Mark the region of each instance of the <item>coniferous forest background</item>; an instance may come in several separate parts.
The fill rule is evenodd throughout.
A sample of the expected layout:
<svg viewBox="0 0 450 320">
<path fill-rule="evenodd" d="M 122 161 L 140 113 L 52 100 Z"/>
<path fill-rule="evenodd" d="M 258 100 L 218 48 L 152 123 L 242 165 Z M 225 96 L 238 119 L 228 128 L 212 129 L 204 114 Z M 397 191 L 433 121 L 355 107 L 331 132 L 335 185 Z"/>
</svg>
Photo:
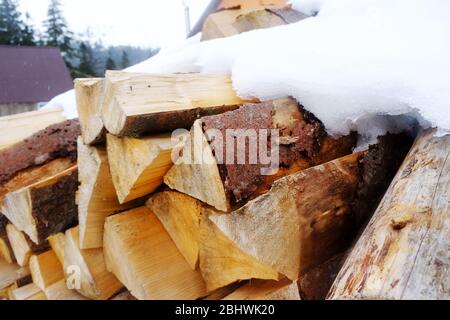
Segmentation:
<svg viewBox="0 0 450 320">
<path fill-rule="evenodd" d="M 19 11 L 17 0 L 0 0 L 0 45 L 35 46 L 45 46 L 58 47 L 62 54 L 64 60 L 73 78 L 92 77 L 99 77 L 103 76 L 106 70 L 110 70 L 123 69 L 127 67 L 149 58 L 159 51 L 155 48 L 144 48 L 128 46 L 104 46 L 100 40 L 93 40 L 92 34 L 75 34 L 70 30 L 62 12 L 59 0 L 51 0 L 48 8 L 47 17 L 43 24 L 42 31 L 37 30 L 30 22 L 30 18 L 28 14 L 23 14 Z"/>
</svg>

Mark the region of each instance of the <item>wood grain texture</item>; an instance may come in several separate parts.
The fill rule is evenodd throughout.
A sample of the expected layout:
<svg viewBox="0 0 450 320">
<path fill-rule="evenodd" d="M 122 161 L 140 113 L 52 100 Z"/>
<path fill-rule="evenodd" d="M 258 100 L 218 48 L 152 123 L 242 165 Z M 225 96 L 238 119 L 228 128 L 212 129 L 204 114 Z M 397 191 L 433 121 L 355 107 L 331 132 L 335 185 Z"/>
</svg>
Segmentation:
<svg viewBox="0 0 450 320">
<path fill-rule="evenodd" d="M 126 203 L 152 193 L 163 183 L 163 177 L 172 166 L 172 150 L 179 145 L 179 140 L 172 140 L 171 134 L 162 134 L 143 138 L 119 137 L 108 134 L 107 141 L 108 159 L 111 169 L 112 180 L 120 203 Z"/>
<path fill-rule="evenodd" d="M 344 249 L 348 244 L 351 227 L 351 204 L 360 179 L 359 164 L 361 153 L 357 153 L 339 159 L 292 174 L 276 181 L 269 192 L 249 202 L 243 207 L 230 214 L 213 214 L 208 217 L 219 230 L 238 246 L 243 251 L 292 280 L 297 280 L 301 274 L 330 258 Z"/>
<path fill-rule="evenodd" d="M 329 299 L 439 299 L 448 300 L 450 296 L 450 150 L 450 136 L 436 137 L 434 130 L 428 130 L 419 136 L 393 181 L 378 208 L 364 232 L 356 244 L 338 276 L 329 295 Z"/>
<path fill-rule="evenodd" d="M 86 300 L 90 300 L 79 293 L 75 290 L 68 289 L 67 287 L 66 280 L 63 279 L 53 284 L 47 288 L 44 292 L 45 296 L 46 296 L 47 300 L 57 301 L 60 300 L 67 301 Z"/>
<path fill-rule="evenodd" d="M 0 117 L 0 131 L 9 133 L 0 135 L 0 149 L 6 148 L 20 141 L 49 126 L 66 120 L 62 108 L 52 108 L 44 110 L 34 111 L 3 117 Z"/>
<path fill-rule="evenodd" d="M 115 213 L 137 206 L 136 201 L 121 205 L 117 197 L 116 191 L 113 184 L 110 167 L 105 146 L 89 146 L 85 145 L 80 137 L 78 141 L 78 163 L 79 173 L 78 177 L 80 184 L 78 192 L 78 216 L 80 235 L 80 248 L 84 249 L 101 248 L 103 243 L 103 228 L 106 217 Z"/>
<path fill-rule="evenodd" d="M 105 95 L 102 108 L 102 118 L 105 126 L 109 132 L 116 135 L 135 136 L 147 133 L 155 133 L 168 132 L 180 128 L 189 128 L 197 118 L 204 115 L 213 114 L 232 109 L 243 103 L 233 90 L 230 75 L 178 74 L 156 75 L 111 71 L 107 71 L 105 81 Z"/>
<path fill-rule="evenodd" d="M 206 290 L 204 282 L 199 271 L 192 270 L 173 242 L 156 216 L 145 206 L 116 215 L 108 217 L 105 224 L 104 249 L 107 266 L 138 300 L 162 300 L 166 299 L 181 300 L 197 299 L 206 295 Z"/>
<path fill-rule="evenodd" d="M 77 106 L 83 142 L 88 145 L 93 145 L 104 141 L 105 130 L 101 116 L 101 108 L 103 96 L 104 80 L 100 78 L 90 78 L 86 79 L 75 79 L 74 84 L 75 92 L 76 94 Z"/>
<path fill-rule="evenodd" d="M 118 292 L 123 286 L 115 276 L 107 270 L 103 250 L 102 248 L 90 249 L 80 249 L 79 244 L 79 228 L 75 227 L 66 231 L 65 236 L 64 270 L 68 270 L 71 268 L 75 268 L 79 271 L 78 274 L 80 282 L 80 287 L 75 289 L 82 295 L 90 299 L 99 300 L 104 300 L 108 299 Z"/>
<path fill-rule="evenodd" d="M 194 271 L 197 268 L 199 260 L 200 232 L 200 220 L 203 208 L 203 204 L 199 201 L 187 195 L 175 191 L 165 190 L 154 195 L 147 201 L 146 205 L 158 218 L 174 242 L 180 252 Z"/>
<path fill-rule="evenodd" d="M 41 290 L 45 291 L 46 288 L 59 281 L 65 278 L 63 267 L 60 262 L 57 256 L 53 250 L 50 250 L 46 252 L 38 255 L 33 255 L 30 259 L 29 266 L 33 281 Z"/>
<path fill-rule="evenodd" d="M 217 211 L 207 209 L 202 213 L 200 225 L 200 245 L 199 250 L 200 264 L 200 268 L 208 290 L 210 292 L 239 281 L 254 279 L 271 279 L 276 280 L 280 279 L 279 273 L 273 268 L 241 249 L 238 244 L 229 239 L 208 217 L 217 214 Z"/>
<path fill-rule="evenodd" d="M 10 286 L 16 282 L 16 281 L 21 279 L 31 274 L 28 267 L 21 267 L 16 264 L 10 264 L 5 261 L 2 259 L 0 259 L 0 289 L 4 289 Z"/>
<path fill-rule="evenodd" d="M 196 121 L 191 129 L 190 137 L 185 144 L 180 156 L 164 178 L 164 182 L 172 189 L 185 193 L 210 205 L 221 211 L 229 212 L 238 208 L 248 201 L 268 191 L 275 180 L 282 177 L 351 153 L 355 142 L 353 134 L 337 140 L 327 136 L 322 123 L 291 98 L 285 98 L 254 104 L 247 104 L 236 110 L 212 116 L 204 117 Z M 272 154 L 267 160 L 262 157 L 263 152 Z M 272 135 L 271 140 L 267 135 Z"/>
<path fill-rule="evenodd" d="M 64 230 L 74 225 L 77 221 L 78 216 L 77 207 L 75 201 L 75 194 L 78 188 L 78 168 L 76 165 L 53 176 L 40 181 L 18 190 L 5 195 L 1 210 L 10 221 L 21 231 L 25 232 L 35 244 L 41 244 L 45 242 L 48 237 Z"/>
<path fill-rule="evenodd" d="M 46 251 L 49 247 L 48 243 L 44 242 L 38 245 L 33 242 L 26 234 L 18 229 L 12 224 L 7 224 L 7 231 L 8 239 L 15 257 L 17 264 L 23 267 L 28 266 L 30 257 L 34 254 L 38 254 Z"/>
<path fill-rule="evenodd" d="M 33 283 L 31 283 L 27 285 L 13 290 L 12 295 L 14 300 L 46 300 L 46 297 L 43 291 L 37 286 Z"/>
<path fill-rule="evenodd" d="M 227 198 L 220 174 L 219 169 L 211 148 L 204 134 L 201 125 L 201 121 L 196 120 L 191 130 L 191 141 L 196 142 L 196 137 L 200 137 L 200 141 L 196 143 L 187 144 L 183 151 L 184 155 L 189 154 L 191 159 L 195 159 L 196 155 L 201 154 L 203 163 L 195 163 L 183 162 L 181 157 L 164 177 L 164 181 L 170 188 L 187 194 L 208 204 L 212 205 L 219 210 L 228 211 L 231 206 Z"/>
</svg>

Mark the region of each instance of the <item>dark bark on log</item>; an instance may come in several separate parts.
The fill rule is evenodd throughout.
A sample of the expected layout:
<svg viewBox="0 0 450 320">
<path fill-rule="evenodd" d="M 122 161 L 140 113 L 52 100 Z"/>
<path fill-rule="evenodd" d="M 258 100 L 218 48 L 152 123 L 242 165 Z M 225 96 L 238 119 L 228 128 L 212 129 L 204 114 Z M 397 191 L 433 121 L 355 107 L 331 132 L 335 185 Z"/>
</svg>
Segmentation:
<svg viewBox="0 0 450 320">
<path fill-rule="evenodd" d="M 39 242 L 43 242 L 48 237 L 72 227 L 77 223 L 78 217 L 78 209 L 75 200 L 75 194 L 78 189 L 78 171 L 74 170 L 68 176 L 64 176 L 55 183 L 39 189 L 31 189 L 30 195 L 33 206 L 32 214 L 36 222 L 36 226 L 39 238 Z"/>
<path fill-rule="evenodd" d="M 78 119 L 73 119 L 58 124 L 52 125 L 34 134 L 25 140 L 5 149 L 0 150 L 0 184 L 9 180 L 20 171 L 35 166 L 42 165 L 56 158 L 69 157 L 76 159 L 77 145 L 77 138 L 80 134 L 80 128 Z"/>
<path fill-rule="evenodd" d="M 0 215 L 0 236 L 6 236 L 6 227 L 9 222 L 7 218 L 1 212 Z"/>
<path fill-rule="evenodd" d="M 300 294 L 302 300 L 325 300 L 329 290 L 331 287 L 341 267 L 345 260 L 346 254 L 342 253 L 332 258 L 307 272 L 306 274 L 302 275 L 298 281 L 298 285 Z"/>
<path fill-rule="evenodd" d="M 333 139 L 326 134 L 323 124 L 294 100 L 288 98 L 257 104 L 247 104 L 236 110 L 213 116 L 205 117 L 196 122 L 191 130 L 190 142 L 183 148 L 182 156 L 165 176 L 165 183 L 171 188 L 190 195 L 222 211 L 228 212 L 240 207 L 247 201 L 267 192 L 275 181 L 285 176 L 329 161 L 350 154 L 356 143 L 356 135 L 351 135 L 338 139 Z M 185 158 L 191 156 L 197 160 L 198 147 L 197 136 L 202 134 L 203 155 L 211 158 L 201 164 L 194 163 Z M 259 155 L 266 154 L 272 163 L 268 164 Z M 278 133 L 279 137 L 272 136 L 272 130 Z M 223 139 L 215 137 L 219 131 Z M 279 151 L 273 149 L 272 142 Z M 274 162 L 279 159 L 279 166 Z M 266 170 L 267 175 L 264 175 L 262 170 Z M 270 156 L 273 150 L 274 157 Z M 254 142 L 251 146 L 249 140 Z M 229 132 L 234 129 L 235 133 Z"/>
<path fill-rule="evenodd" d="M 78 211 L 75 199 L 78 186 L 78 170 L 76 165 L 54 176 L 13 192 L 9 193 L 5 196 L 1 210 L 5 215 L 19 230 L 23 230 L 36 244 L 40 244 L 46 240 L 49 236 L 65 230 L 76 224 L 78 219 Z"/>
</svg>

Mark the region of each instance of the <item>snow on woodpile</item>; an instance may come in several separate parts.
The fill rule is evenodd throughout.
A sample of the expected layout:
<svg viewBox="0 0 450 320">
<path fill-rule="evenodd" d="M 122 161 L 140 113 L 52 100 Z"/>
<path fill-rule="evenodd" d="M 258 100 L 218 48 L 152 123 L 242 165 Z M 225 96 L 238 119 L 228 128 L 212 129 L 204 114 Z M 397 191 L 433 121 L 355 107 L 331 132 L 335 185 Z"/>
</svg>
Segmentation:
<svg viewBox="0 0 450 320">
<path fill-rule="evenodd" d="M 450 131 L 450 0 L 299 0 L 294 2 L 295 8 L 306 13 L 317 15 L 294 24 L 262 30 L 256 30 L 232 37 L 204 42 L 189 41 L 184 47 L 166 51 L 130 69 L 134 71 L 156 73 L 179 72 L 232 73 L 234 88 L 241 97 L 255 97 L 266 100 L 290 95 L 294 97 L 321 120 L 332 135 L 342 135 L 356 129 L 368 140 L 387 131 L 394 132 L 410 127 L 416 119 L 423 127 L 438 126 L 443 134 Z"/>
</svg>

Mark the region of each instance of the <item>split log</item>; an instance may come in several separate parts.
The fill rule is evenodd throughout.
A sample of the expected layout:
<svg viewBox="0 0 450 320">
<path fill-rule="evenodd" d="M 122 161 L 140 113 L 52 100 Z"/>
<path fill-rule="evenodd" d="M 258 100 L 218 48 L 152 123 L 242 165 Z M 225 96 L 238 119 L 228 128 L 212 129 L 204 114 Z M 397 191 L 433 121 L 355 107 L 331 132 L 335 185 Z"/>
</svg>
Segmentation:
<svg viewBox="0 0 450 320">
<path fill-rule="evenodd" d="M 351 207 L 358 184 L 361 178 L 359 170 L 359 163 L 362 153 L 356 153 L 288 176 L 275 182 L 270 191 L 264 195 L 248 203 L 243 207 L 230 214 L 211 213 L 208 220 L 244 252 L 250 255 L 257 261 L 272 268 L 292 280 L 297 280 L 300 275 L 346 249 L 349 243 L 353 228 Z"/>
<path fill-rule="evenodd" d="M 48 238 L 48 241 L 52 250 L 56 255 L 62 267 L 65 265 L 64 260 L 65 240 L 65 236 L 64 233 L 58 233 Z"/>
<path fill-rule="evenodd" d="M 226 286 L 235 282 L 251 279 L 269 279 L 278 280 L 280 277 L 279 273 L 269 265 L 262 263 L 242 250 L 221 231 L 207 216 L 217 213 L 216 211 L 205 209 L 201 217 L 200 228 L 200 246 L 199 250 L 200 264 L 200 269 L 208 290 L 210 292 Z"/>
<path fill-rule="evenodd" d="M 16 260 L 19 265 L 23 267 L 28 265 L 30 257 L 34 254 L 37 254 L 48 250 L 48 243 L 44 242 L 38 245 L 33 242 L 25 233 L 19 230 L 12 224 L 8 224 L 6 229 L 9 241 Z"/>
<path fill-rule="evenodd" d="M 41 290 L 45 291 L 46 288 L 59 281 L 65 278 L 63 267 L 57 257 L 53 249 L 39 255 L 33 255 L 30 259 L 29 266 L 33 281 Z"/>
<path fill-rule="evenodd" d="M 202 214 L 208 214 L 208 208 L 199 201 L 187 195 L 172 191 L 166 190 L 152 196 L 147 203 L 147 207 L 156 215 L 192 269 L 196 269 L 199 263 L 202 274 L 209 292 L 219 289 L 238 281 L 255 278 L 278 279 L 278 273 L 269 267 L 261 264 L 253 258 L 243 252 L 207 219 L 202 218 Z"/>
<path fill-rule="evenodd" d="M 437 137 L 434 130 L 428 130 L 419 136 L 393 181 L 367 227 L 353 249 L 336 279 L 329 295 L 329 299 L 439 299 L 448 300 L 450 296 L 449 272 L 450 268 L 450 174 L 450 135 Z"/>
<path fill-rule="evenodd" d="M 37 286 L 33 283 L 31 283 L 27 285 L 16 289 L 12 291 L 12 296 L 14 300 L 46 300 L 46 297 L 43 291 Z"/>
<path fill-rule="evenodd" d="M 79 177 L 80 185 L 78 193 L 78 214 L 80 230 L 80 248 L 85 249 L 98 248 L 102 247 L 104 222 L 107 216 L 117 213 L 142 204 L 143 201 L 136 201 L 122 205 L 119 203 L 110 172 L 110 167 L 105 147 L 88 147 L 79 137 L 78 144 L 78 159 Z M 124 157 L 126 155 L 122 153 L 118 156 Z M 124 176 L 123 180 L 129 176 Z"/>
<path fill-rule="evenodd" d="M 63 279 L 53 284 L 44 291 L 45 297 L 46 295 L 47 300 L 57 301 L 58 300 L 68 301 L 81 300 L 90 300 L 78 293 L 77 291 L 73 290 L 67 288 L 66 281 Z"/>
<path fill-rule="evenodd" d="M 180 157 L 164 178 L 164 182 L 171 188 L 190 195 L 222 211 L 231 211 L 244 203 L 248 200 L 268 191 L 275 180 L 287 175 L 334 159 L 351 153 L 356 141 L 353 135 L 336 140 L 327 136 L 321 122 L 305 110 L 292 99 L 281 99 L 268 102 L 244 106 L 239 109 L 218 115 L 205 117 L 196 121 L 191 130 L 191 138 L 185 146 Z M 270 144 L 264 149 L 269 138 L 276 133 L 280 136 L 271 138 L 276 146 Z M 263 159 L 262 154 L 268 155 L 268 151 L 272 155 L 267 159 Z M 233 134 L 230 129 L 236 130 Z"/>
<path fill-rule="evenodd" d="M 233 26 L 233 22 L 235 22 L 237 17 L 250 11 L 251 13 L 251 9 L 243 10 L 239 8 L 239 9 L 224 10 L 213 13 L 208 16 L 205 21 L 202 28 L 201 33 L 201 41 L 206 41 L 214 39 L 228 37 L 233 36 L 239 34 L 238 30 Z"/>
<path fill-rule="evenodd" d="M 281 7 L 263 8 L 249 12 L 239 15 L 233 23 L 233 26 L 237 32 L 237 33 L 241 33 L 257 29 L 261 29 L 294 23 L 295 23 L 309 17 L 300 12 L 295 10 L 290 6 L 284 6 L 286 7 Z"/>
<path fill-rule="evenodd" d="M 234 92 L 230 76 L 226 75 L 186 74 L 155 75 L 107 71 L 105 81 L 105 95 L 102 110 L 102 117 L 105 126 L 110 133 L 123 136 L 134 136 L 149 133 L 156 133 L 167 132 L 181 128 L 189 128 L 198 117 L 206 115 L 214 114 L 235 108 L 244 102 Z"/>
<path fill-rule="evenodd" d="M 5 261 L 1 259 L 0 260 L 0 289 L 3 289 L 15 284 L 16 281 L 21 279 L 31 274 L 27 267 L 21 267 L 15 264 L 10 264 Z"/>
<path fill-rule="evenodd" d="M 143 138 L 119 137 L 107 134 L 107 143 L 108 157 L 111 169 L 112 180 L 120 203 L 125 203 L 149 194 L 155 191 L 163 182 L 163 177 L 172 166 L 172 150 L 177 147 L 181 148 L 178 141 L 173 141 L 170 134 L 164 134 Z"/>
<path fill-rule="evenodd" d="M 62 122 L 66 119 L 63 113 L 63 108 L 52 108 L 48 109 L 28 112 L 4 117 L 0 117 L 0 132 L 6 132 L 9 134 L 4 134 L 0 136 L 0 150 L 19 142 L 39 131 L 51 125 Z"/>
<path fill-rule="evenodd" d="M 76 223 L 78 215 L 77 208 L 75 201 L 75 196 L 78 186 L 78 171 L 77 166 L 74 166 L 56 175 L 13 192 L 9 193 L 5 196 L 1 211 L 18 229 L 23 231 L 37 244 L 41 244 L 46 241 L 46 238 L 68 228 Z"/>
<path fill-rule="evenodd" d="M 146 205 L 158 218 L 174 242 L 180 252 L 194 271 L 197 268 L 199 260 L 200 234 L 200 218 L 203 208 L 203 204 L 199 201 L 187 195 L 174 191 L 165 190 L 154 195 L 147 201 Z"/>
<path fill-rule="evenodd" d="M 75 79 L 74 84 L 75 92 L 76 94 L 77 106 L 83 142 L 87 145 L 92 145 L 103 142 L 105 137 L 105 130 L 101 116 L 101 109 L 104 85 L 104 80 L 101 78 L 88 78 L 86 79 Z"/>
<path fill-rule="evenodd" d="M 123 213 L 108 217 L 105 224 L 104 245 L 104 252 L 108 270 L 112 271 L 134 296 L 140 300 L 186 299 L 196 299 L 206 295 L 205 285 L 199 271 L 193 271 L 180 253 L 156 216 L 146 207 L 142 207 Z"/>
<path fill-rule="evenodd" d="M 279 281 L 267 280 L 256 280 L 252 281 L 245 285 L 239 288 L 235 291 L 223 299 L 221 300 L 301 300 L 298 290 L 297 284 L 286 279 L 283 279 Z"/>
<path fill-rule="evenodd" d="M 74 119 L 52 125 L 36 133 L 22 141 L 7 148 L 0 150 L 0 185 L 9 180 L 22 170 L 32 167 L 44 164 L 54 159 L 67 157 L 76 158 L 76 142 L 80 132 L 80 127 L 77 119 Z"/>
<path fill-rule="evenodd" d="M 103 249 L 99 248 L 93 249 L 80 249 L 79 228 L 75 227 L 66 231 L 65 238 L 65 253 L 64 257 L 65 261 L 64 270 L 76 268 L 78 271 L 76 272 L 79 277 L 80 284 L 79 288 L 75 288 L 79 293 L 88 298 L 96 300 L 105 300 L 111 297 L 120 290 L 123 286 L 112 273 L 108 272 L 106 267 Z"/>
<path fill-rule="evenodd" d="M 0 203 L 2 202 L 5 196 L 9 193 L 16 191 L 60 173 L 70 168 L 76 164 L 72 159 L 68 158 L 62 158 L 53 160 L 41 166 L 28 168 L 19 172 L 12 178 L 6 182 L 0 185 Z"/>
<path fill-rule="evenodd" d="M 247 8 L 245 9 L 241 7 L 227 10 L 222 10 L 211 14 L 205 21 L 202 30 L 202 41 L 233 36 L 241 33 L 257 29 L 269 28 L 273 27 L 297 22 L 309 17 L 293 9 L 289 6 L 283 7 L 270 7 L 266 8 L 262 7 L 256 8 Z"/>
</svg>

